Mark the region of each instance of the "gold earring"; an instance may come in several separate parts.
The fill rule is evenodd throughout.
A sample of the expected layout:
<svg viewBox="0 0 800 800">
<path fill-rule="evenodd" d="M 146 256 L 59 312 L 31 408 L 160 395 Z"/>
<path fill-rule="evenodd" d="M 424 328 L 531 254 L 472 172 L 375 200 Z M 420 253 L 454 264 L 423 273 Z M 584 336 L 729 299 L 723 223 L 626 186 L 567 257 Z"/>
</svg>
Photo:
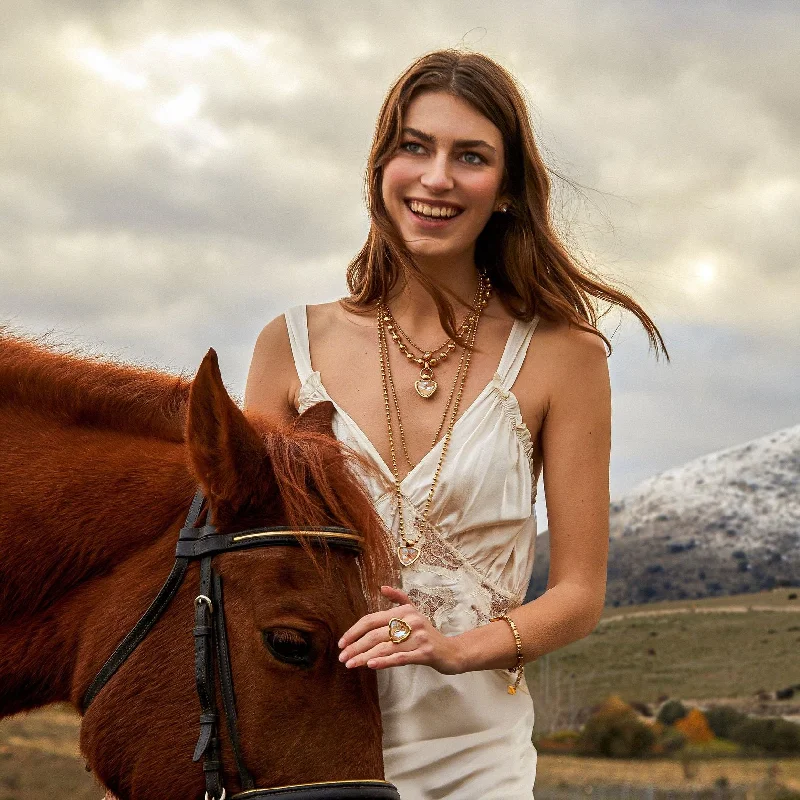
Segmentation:
<svg viewBox="0 0 800 800">
<path fill-rule="evenodd" d="M 504 204 L 500 206 L 500 212 L 505 213 L 507 212 L 509 207 L 507 204 Z"/>
</svg>

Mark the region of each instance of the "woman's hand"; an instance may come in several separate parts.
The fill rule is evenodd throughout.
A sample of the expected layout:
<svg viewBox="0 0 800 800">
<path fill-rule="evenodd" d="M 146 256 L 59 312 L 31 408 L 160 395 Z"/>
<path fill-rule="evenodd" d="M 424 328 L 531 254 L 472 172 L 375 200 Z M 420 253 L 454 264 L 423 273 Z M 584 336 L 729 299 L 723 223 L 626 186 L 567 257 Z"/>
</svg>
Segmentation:
<svg viewBox="0 0 800 800">
<path fill-rule="evenodd" d="M 406 593 L 393 587 L 383 586 L 380 593 L 400 606 L 389 610 L 378 612 L 364 616 L 343 635 L 339 642 L 341 651 L 339 658 L 349 668 L 363 666 L 378 669 L 408 664 L 422 664 L 430 666 L 444 674 L 457 674 L 464 671 L 458 637 L 447 637 L 440 633 L 422 613 L 417 610 Z M 400 618 L 411 627 L 411 635 L 400 644 L 388 641 L 389 623 L 392 618 Z"/>
</svg>

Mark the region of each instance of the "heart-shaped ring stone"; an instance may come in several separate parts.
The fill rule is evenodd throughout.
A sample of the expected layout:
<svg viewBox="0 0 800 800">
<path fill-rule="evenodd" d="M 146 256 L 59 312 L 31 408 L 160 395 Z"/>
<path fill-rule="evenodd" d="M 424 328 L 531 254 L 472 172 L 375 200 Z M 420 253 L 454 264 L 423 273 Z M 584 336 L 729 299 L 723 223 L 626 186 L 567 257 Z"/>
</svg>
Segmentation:
<svg viewBox="0 0 800 800">
<path fill-rule="evenodd" d="M 398 644 L 408 639 L 411 634 L 411 628 L 404 620 L 397 618 L 392 618 L 389 623 L 389 641 L 393 643 Z"/>
</svg>

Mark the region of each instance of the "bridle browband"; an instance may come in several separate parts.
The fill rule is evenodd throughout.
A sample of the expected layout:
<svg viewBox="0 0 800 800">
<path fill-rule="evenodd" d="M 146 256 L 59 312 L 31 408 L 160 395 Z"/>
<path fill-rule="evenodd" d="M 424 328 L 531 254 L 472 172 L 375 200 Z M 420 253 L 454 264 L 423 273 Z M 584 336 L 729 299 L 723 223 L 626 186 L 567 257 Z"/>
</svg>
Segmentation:
<svg viewBox="0 0 800 800">
<path fill-rule="evenodd" d="M 272 800 L 400 800 L 396 787 L 387 781 L 366 779 L 312 783 L 264 789 L 255 787 L 253 779 L 243 761 L 238 729 L 235 698 L 225 623 L 221 576 L 212 570 L 213 555 L 260 547 L 287 545 L 299 547 L 302 539 L 315 546 L 329 545 L 359 554 L 362 548 L 362 538 L 352 530 L 336 527 L 293 528 L 273 527 L 244 530 L 233 534 L 219 534 L 210 520 L 210 510 L 203 526 L 195 527 L 204 503 L 202 491 L 198 489 L 179 535 L 173 568 L 151 604 L 100 669 L 85 693 L 82 702 L 82 713 L 86 712 L 90 704 L 155 625 L 181 586 L 191 560 L 200 560 L 200 588 L 194 604 L 195 678 L 201 707 L 199 736 L 193 757 L 195 762 L 202 758 L 206 784 L 206 800 L 225 800 L 219 726 L 215 692 L 215 653 L 223 708 L 230 740 L 243 790 L 229 800 L 265 798 Z"/>
</svg>

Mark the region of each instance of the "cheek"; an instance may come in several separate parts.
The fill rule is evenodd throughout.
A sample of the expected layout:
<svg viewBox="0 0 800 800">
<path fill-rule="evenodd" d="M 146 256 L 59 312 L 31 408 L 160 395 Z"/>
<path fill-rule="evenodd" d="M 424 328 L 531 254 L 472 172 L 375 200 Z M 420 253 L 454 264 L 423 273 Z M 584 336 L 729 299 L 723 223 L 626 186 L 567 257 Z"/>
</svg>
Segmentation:
<svg viewBox="0 0 800 800">
<path fill-rule="evenodd" d="M 382 188 L 385 202 L 391 202 L 394 198 L 391 196 L 396 193 L 402 193 L 402 190 L 417 178 L 419 170 L 413 164 L 408 161 L 402 159 L 394 158 L 385 164 L 383 173 Z"/>
<path fill-rule="evenodd" d="M 497 175 L 492 173 L 485 172 L 481 173 L 475 172 L 465 183 L 468 192 L 475 202 L 481 205 L 492 206 L 499 189 L 500 183 Z"/>
</svg>

